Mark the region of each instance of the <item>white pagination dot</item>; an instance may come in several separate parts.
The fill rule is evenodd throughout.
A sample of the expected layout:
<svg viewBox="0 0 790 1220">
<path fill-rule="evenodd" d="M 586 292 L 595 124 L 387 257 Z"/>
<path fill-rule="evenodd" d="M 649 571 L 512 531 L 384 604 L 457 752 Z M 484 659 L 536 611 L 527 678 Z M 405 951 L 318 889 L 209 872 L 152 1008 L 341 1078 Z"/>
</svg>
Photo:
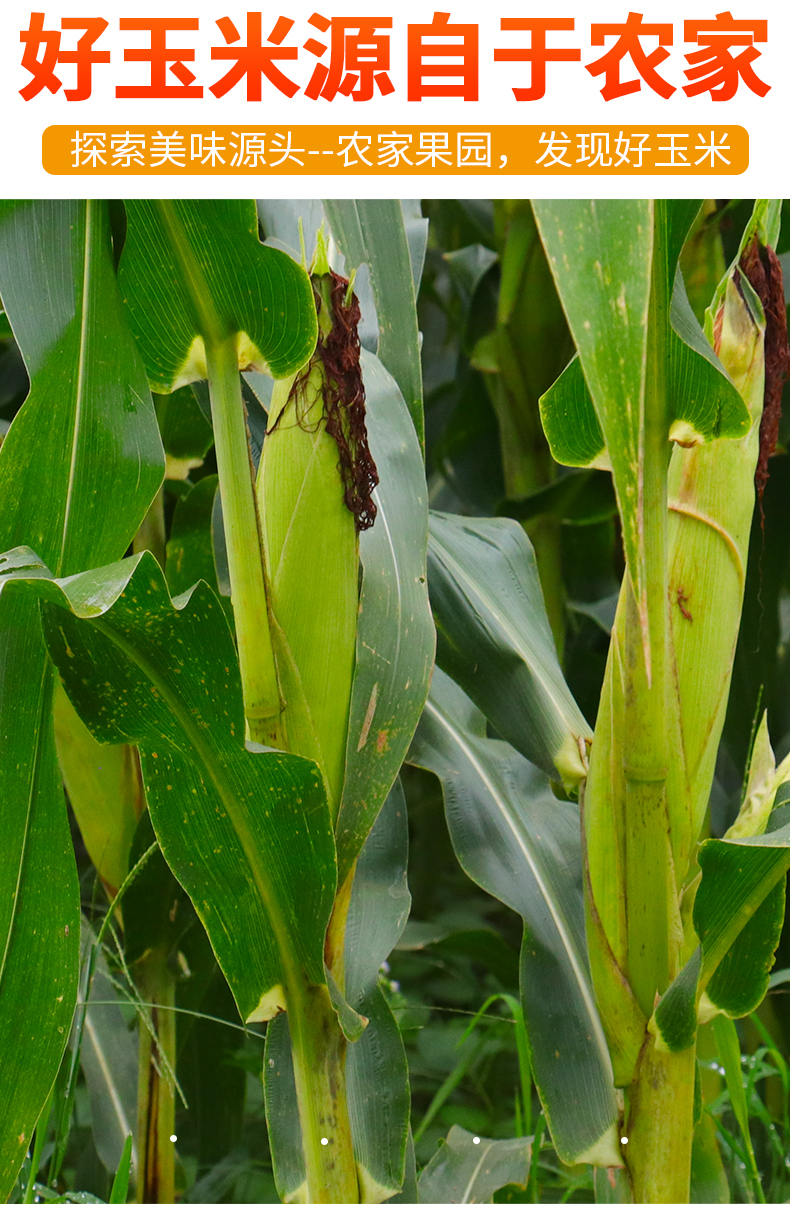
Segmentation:
<svg viewBox="0 0 790 1220">
<path fill-rule="evenodd" d="M 480 1142 L 480 1137 L 474 1135 L 473 1139 L 473 1143 L 475 1144 L 479 1144 Z"/>
<path fill-rule="evenodd" d="M 322 1137 L 321 1140 L 321 1144 L 324 1145 L 328 1145 L 329 1141 L 327 1137 Z"/>
<path fill-rule="evenodd" d="M 171 1134 L 170 1138 L 169 1136 L 170 1142 L 174 1143 L 177 1142 L 177 1135 L 175 1134 Z"/>
<path fill-rule="evenodd" d="M 627 1145 L 629 1141 L 627 1136 L 622 1136 L 620 1140 L 621 1144 L 626 1145 Z"/>
</svg>

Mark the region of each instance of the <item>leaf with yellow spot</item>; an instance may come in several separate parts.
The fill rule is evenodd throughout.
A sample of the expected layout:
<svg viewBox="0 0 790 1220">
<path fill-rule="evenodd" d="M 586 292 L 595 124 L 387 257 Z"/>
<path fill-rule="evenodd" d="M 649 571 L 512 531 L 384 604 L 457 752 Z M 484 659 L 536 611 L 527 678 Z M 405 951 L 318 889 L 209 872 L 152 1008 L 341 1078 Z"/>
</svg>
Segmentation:
<svg viewBox="0 0 790 1220">
<path fill-rule="evenodd" d="M 29 550 L 21 548 L 0 558 L 0 590 L 41 599 L 46 641 L 68 694 L 83 721 L 100 742 L 137 741 L 152 821 L 167 863 L 194 903 L 244 1019 L 267 1019 L 307 982 L 324 987 L 323 943 L 336 883 L 334 845 L 323 783 L 315 765 L 302 758 L 269 750 L 252 752 L 244 747 L 241 690 L 232 640 L 223 611 L 209 588 L 201 583 L 190 594 L 171 602 L 163 574 L 149 552 L 57 582 Z"/>
</svg>

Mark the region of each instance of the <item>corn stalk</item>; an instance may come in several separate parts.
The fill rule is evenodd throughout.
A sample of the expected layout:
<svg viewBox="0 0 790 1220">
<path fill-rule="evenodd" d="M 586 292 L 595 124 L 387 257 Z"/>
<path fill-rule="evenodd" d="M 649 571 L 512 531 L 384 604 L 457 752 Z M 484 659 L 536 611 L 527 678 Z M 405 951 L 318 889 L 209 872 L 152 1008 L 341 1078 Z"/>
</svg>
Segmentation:
<svg viewBox="0 0 790 1220">
<path fill-rule="evenodd" d="M 541 223 L 601 428 L 591 458 L 609 452 L 623 525 L 627 562 L 582 801 L 589 952 L 600 1012 L 611 1050 L 615 1084 L 624 1089 L 623 1148 L 635 1202 L 688 1202 L 694 1116 L 694 1022 L 678 1037 L 667 1014 L 676 1002 L 702 934 L 695 898 L 702 877 L 697 859 L 723 723 L 740 617 L 765 395 L 772 413 L 774 387 L 765 388 L 766 309 L 773 309 L 769 345 L 777 342 L 771 286 L 778 265 L 767 244 L 772 209 L 758 208 L 740 254 L 717 293 L 707 324 L 707 373 L 719 362 L 748 412 L 740 422 L 720 407 L 728 388 L 720 383 L 718 414 L 706 429 L 699 406 L 705 388 L 688 380 L 684 388 L 697 402 L 674 398 L 673 368 L 679 335 L 701 355 L 704 349 L 687 322 L 679 327 L 679 289 L 674 277 L 679 245 L 670 208 L 655 205 L 650 289 L 642 335 L 643 384 L 638 400 L 603 401 L 596 358 L 578 332 L 587 325 L 571 302 L 556 260 L 563 243 L 546 206 Z M 628 467 L 616 451 L 619 419 L 628 420 L 636 462 Z M 611 263 L 597 266 L 601 279 L 618 274 L 617 255 L 610 246 Z M 553 400 L 550 395 L 543 412 L 551 438 Z M 763 426 L 763 455 L 771 451 Z"/>
<path fill-rule="evenodd" d="M 256 1004 L 234 984 L 237 961 L 225 961 L 210 922 L 206 925 L 245 1019 L 270 1019 L 270 1063 L 282 1064 L 282 1046 L 292 1065 L 266 1078 L 268 1112 L 277 1180 L 284 1197 L 323 1203 L 378 1201 L 396 1192 L 402 1179 L 406 1132 L 405 1109 L 389 1136 L 395 1156 L 379 1167 L 364 1126 L 352 1127 L 346 1077 L 349 1045 L 362 1036 L 392 1045 L 391 1016 L 383 1014 L 346 953 L 357 857 L 395 776 L 427 685 L 431 635 L 419 622 L 404 659 L 413 658 L 424 671 L 417 680 L 405 673 L 405 701 L 399 663 L 389 662 L 393 692 L 370 680 L 371 663 L 360 651 L 360 634 L 370 633 L 364 590 L 384 581 L 395 606 L 408 595 L 426 620 L 425 589 L 411 595 L 403 578 L 411 565 L 398 558 L 393 578 L 377 560 L 360 593 L 359 531 L 372 527 L 378 510 L 371 497 L 378 476 L 368 448 L 357 324 L 360 310 L 347 281 L 330 270 L 321 238 L 311 280 L 280 252 L 262 249 L 245 205 L 220 205 L 214 232 L 199 205 L 167 204 L 134 208 L 121 276 L 153 388 L 164 394 L 204 374 L 208 380 L 247 739 L 312 761 L 322 807 L 320 822 L 301 849 L 321 862 L 323 880 L 314 900 L 328 917 L 319 954 L 295 942 L 295 906 L 279 906 L 257 867 L 253 808 L 231 814 L 243 853 L 250 861 L 278 949 L 279 964 Z M 238 370 L 266 367 L 275 377 L 262 460 L 255 478 Z M 159 251 L 164 276 L 179 280 L 172 316 L 157 319 L 171 339 L 164 347 L 145 315 L 161 296 L 150 258 L 151 247 Z M 380 428 L 384 454 L 409 454 L 406 486 L 413 485 L 416 452 L 408 439 L 395 445 Z M 391 383 L 389 413 L 412 431 L 401 395 Z M 338 878 L 332 834 L 344 835 L 342 871 Z M 372 1003 L 376 1018 L 355 1011 L 344 994 L 350 986 L 365 1014 Z M 284 856 L 274 863 L 273 880 L 293 866 Z M 391 552 L 393 541 L 388 524 L 377 535 Z M 249 229 L 239 241 L 232 229 L 242 216 Z M 296 787 L 291 798 L 296 806 L 313 802 Z M 397 1069 L 390 1088 L 403 1095 Z M 402 709 L 396 731 L 393 697 Z M 170 854 L 170 866 L 190 889 Z M 381 643 L 369 651 L 379 662 Z"/>
</svg>

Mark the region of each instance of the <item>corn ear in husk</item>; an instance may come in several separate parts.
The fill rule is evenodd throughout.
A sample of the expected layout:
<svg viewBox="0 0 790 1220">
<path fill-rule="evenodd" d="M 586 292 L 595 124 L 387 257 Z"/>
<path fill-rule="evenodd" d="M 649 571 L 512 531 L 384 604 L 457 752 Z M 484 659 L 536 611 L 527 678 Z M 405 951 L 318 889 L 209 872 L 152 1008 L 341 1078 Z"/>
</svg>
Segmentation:
<svg viewBox="0 0 790 1220">
<path fill-rule="evenodd" d="M 364 396 L 359 369 L 359 345 L 355 328 L 360 311 L 344 280 L 330 271 L 319 252 L 320 267 L 312 276 L 319 317 L 319 342 L 311 360 L 294 378 L 275 383 L 270 409 L 269 425 L 258 476 L 258 491 L 270 606 L 274 622 L 273 638 L 285 708 L 283 717 L 288 748 L 312 757 L 322 769 L 333 816 L 337 815 L 342 789 L 357 626 L 359 573 L 358 530 L 372 524 L 375 510 L 369 495 L 377 480 L 364 433 Z"/>
</svg>

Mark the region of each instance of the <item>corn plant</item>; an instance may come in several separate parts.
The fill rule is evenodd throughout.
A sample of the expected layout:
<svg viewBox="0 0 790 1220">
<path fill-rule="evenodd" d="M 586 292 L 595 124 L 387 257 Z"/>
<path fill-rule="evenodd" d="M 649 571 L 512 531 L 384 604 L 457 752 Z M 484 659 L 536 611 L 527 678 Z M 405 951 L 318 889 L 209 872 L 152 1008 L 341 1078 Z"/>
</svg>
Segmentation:
<svg viewBox="0 0 790 1220">
<path fill-rule="evenodd" d="M 469 876 L 524 917 L 521 988 L 532 1067 L 556 1151 L 565 1163 L 594 1165 L 598 1201 L 688 1202 L 693 1172 L 719 1183 L 723 1176 L 709 1117 L 702 1119 L 695 1063 L 698 1031 L 712 1021 L 732 1063 L 732 1020 L 752 1012 L 763 999 L 782 923 L 790 838 L 776 792 L 788 776 L 788 761 L 776 765 L 764 719 L 755 738 L 740 814 L 723 840 L 708 838 L 708 806 L 737 642 L 756 485 L 762 495 L 788 361 L 783 293 L 776 255 L 780 206 L 761 201 L 700 328 L 677 263 L 700 204 L 691 201 L 535 201 L 532 209 L 577 355 L 540 402 L 543 428 L 555 463 L 611 470 L 626 561 L 595 730 L 585 721 L 560 671 L 531 546 L 516 522 L 432 515 L 428 573 L 438 633 L 439 665 L 410 759 L 440 776 L 454 848 Z"/>
<path fill-rule="evenodd" d="M 260 241 L 254 203 L 131 202 L 120 214 L 101 203 L 4 203 L 0 212 L 0 293 L 30 378 L 30 395 L 11 426 L 0 453 L 2 694 L 0 702 L 6 830 L 2 891 L 0 1194 L 8 1196 L 39 1122 L 27 1192 L 32 1195 L 52 1093 L 77 1004 L 80 937 L 79 891 L 57 764 L 56 743 L 71 804 L 111 904 L 98 938 L 113 943 L 140 1016 L 139 1124 L 136 1153 L 137 1201 L 172 1202 L 176 1191 L 173 1136 L 176 1042 L 174 962 L 193 908 L 244 1022 L 267 1022 L 265 1082 L 269 1136 L 279 1192 L 289 1202 L 378 1202 L 399 1192 L 405 1175 L 409 1084 L 397 1025 L 378 985 L 378 972 L 406 918 L 404 814 L 397 775 L 425 697 L 435 646 L 424 571 L 427 519 L 413 269 L 403 211 L 395 204 L 334 204 L 334 227 L 352 268 L 368 262 L 383 336 L 378 355 L 359 352 L 359 307 L 350 282 L 330 267 L 321 234 L 311 268 Z M 88 938 L 89 958 L 59 1091 L 58 1132 L 67 1131 L 80 1050 L 94 1038 L 84 1002 L 99 969 L 99 945 Z M 180 480 L 203 459 L 213 436 L 219 478 L 188 492 L 165 554 L 162 479 Z M 415 344 L 392 350 L 387 281 Z M 205 551 L 213 518 L 217 562 Z M 199 381 L 206 419 L 188 386 Z"/>
<path fill-rule="evenodd" d="M 291 1202 L 487 1202 L 513 1182 L 527 1203 L 541 1199 L 547 1129 L 563 1201 L 584 1183 L 600 1202 L 726 1201 L 723 1155 L 747 1197 L 762 1198 L 748 1118 L 768 1114 L 755 1086 L 769 1054 L 787 1072 L 769 1033 L 744 1085 L 734 1022 L 762 1003 L 783 917 L 790 842 L 778 790 L 790 777 L 790 762 L 776 763 L 765 718 L 756 724 L 737 818 L 722 839 L 709 836 L 711 788 L 727 707 L 756 504 L 758 528 L 787 357 L 777 245 L 779 205 L 758 202 L 728 271 L 691 201 L 514 201 L 495 205 L 502 286 L 490 333 L 467 327 L 464 410 L 479 418 L 488 392 L 503 448 L 502 517 L 427 513 L 421 351 L 416 305 L 427 232 L 416 206 L 388 201 L 249 202 L 5 203 L 0 206 L 0 337 L 14 335 L 31 387 L 0 448 L 0 760 L 7 827 L 0 890 L 0 1191 L 25 1201 L 63 1199 L 61 1177 L 80 1079 L 85 1079 L 110 1201 L 174 1202 L 185 1186 L 173 1129 L 218 1078 L 199 1142 L 208 1164 L 232 1166 L 243 1032 L 266 1023 L 262 1076 L 270 1157 L 279 1198 Z M 492 1040 L 479 1033 L 500 1004 L 499 1040 L 515 1039 L 517 1071 L 497 1107 L 516 1113 L 497 1139 L 455 1125 L 415 1181 L 407 1062 L 399 1026 L 408 1004 L 379 974 L 408 921 L 406 800 L 398 772 L 407 757 L 440 778 L 453 847 L 468 876 L 524 919 L 519 1002 L 508 946 L 488 929 L 477 960 L 501 950 L 514 979 L 467 1017 L 461 1054 L 414 1129 L 417 1144 Z M 563 513 L 619 520 L 625 565 L 594 730 L 566 682 Z M 478 241 L 444 262 L 470 300 L 494 264 Z M 97 881 L 80 892 L 63 788 Z M 700 1096 L 715 1056 L 727 1087 L 703 1112 Z M 134 1035 L 118 1008 L 118 995 L 138 1019 Z"/>
</svg>

